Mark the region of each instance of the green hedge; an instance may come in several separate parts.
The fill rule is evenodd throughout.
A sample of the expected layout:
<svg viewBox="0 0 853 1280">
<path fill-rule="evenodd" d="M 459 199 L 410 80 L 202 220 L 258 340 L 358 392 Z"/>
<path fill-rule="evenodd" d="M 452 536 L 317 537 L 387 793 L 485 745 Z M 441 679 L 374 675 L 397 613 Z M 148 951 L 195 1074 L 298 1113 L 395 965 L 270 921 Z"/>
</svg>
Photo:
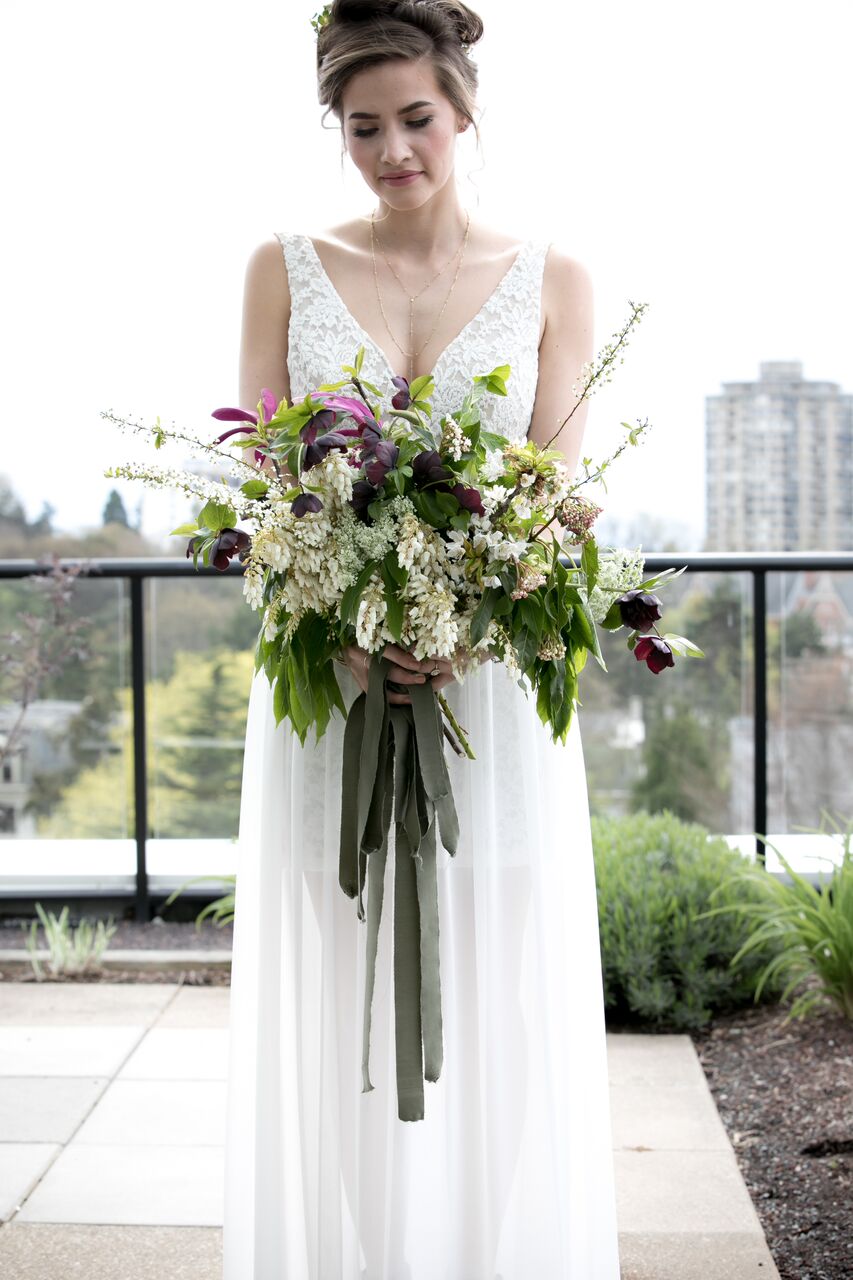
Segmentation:
<svg viewBox="0 0 853 1280">
<path fill-rule="evenodd" d="M 606 1015 L 611 1022 L 649 1024 L 657 1030 L 689 1031 L 701 1028 L 716 1014 L 731 1011 L 753 1001 L 757 974 L 776 952 L 769 947 L 753 952 L 732 969 L 729 961 L 747 937 L 747 925 L 732 915 L 696 921 L 693 917 L 709 907 L 755 896 L 758 890 L 749 884 L 736 884 L 710 902 L 710 892 L 747 862 L 721 838 L 710 838 L 702 826 L 682 822 L 668 811 L 655 815 L 640 813 L 617 819 L 598 817 L 592 819 Z M 763 1001 L 779 996 L 782 982 L 761 992 Z"/>
</svg>

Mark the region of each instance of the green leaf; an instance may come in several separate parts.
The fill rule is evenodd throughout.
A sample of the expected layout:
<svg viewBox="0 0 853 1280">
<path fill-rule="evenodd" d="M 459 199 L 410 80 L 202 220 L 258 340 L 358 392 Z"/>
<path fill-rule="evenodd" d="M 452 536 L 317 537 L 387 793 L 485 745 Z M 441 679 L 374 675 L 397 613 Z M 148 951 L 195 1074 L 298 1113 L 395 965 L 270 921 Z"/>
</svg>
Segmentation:
<svg viewBox="0 0 853 1280">
<path fill-rule="evenodd" d="M 342 597 L 339 610 L 341 622 L 345 625 L 350 622 L 354 622 L 357 615 L 357 607 L 364 590 L 372 575 L 379 566 L 379 562 L 371 559 L 363 568 L 355 582 L 345 589 Z"/>
<path fill-rule="evenodd" d="M 535 658 L 539 645 L 539 641 L 535 633 L 526 627 L 523 627 L 518 635 L 513 638 L 513 646 L 516 652 L 520 668 L 524 673 L 531 666 Z"/>
<path fill-rule="evenodd" d="M 592 592 L 597 581 L 599 569 L 599 554 L 597 545 L 594 538 L 590 538 L 583 546 L 581 558 L 581 566 L 586 578 L 586 588 L 588 593 Z"/>
<path fill-rule="evenodd" d="M 476 645 L 485 635 L 494 612 L 495 606 L 502 596 L 500 588 L 489 587 L 484 593 L 473 614 L 470 628 L 471 644 Z"/>
<path fill-rule="evenodd" d="M 197 523 L 188 523 L 179 526 L 171 531 L 171 536 L 184 536 L 193 535 L 198 533 L 198 527 Z"/>
<path fill-rule="evenodd" d="M 704 652 L 686 638 L 675 634 L 665 633 L 662 638 L 669 644 L 673 651 L 683 656 L 690 657 L 705 657 Z"/>
<path fill-rule="evenodd" d="M 268 491 L 269 486 L 262 480 L 258 479 L 250 479 L 240 486 L 240 491 L 247 497 L 251 499 L 264 496 Z"/>
<path fill-rule="evenodd" d="M 217 533 L 226 528 L 233 528 L 237 520 L 236 512 L 230 505 L 209 500 L 202 509 L 198 517 L 198 524 L 207 528 L 212 532 Z"/>
<path fill-rule="evenodd" d="M 427 399 L 434 393 L 435 386 L 432 375 L 422 375 L 414 380 L 410 385 L 409 392 L 411 400 Z"/>
<path fill-rule="evenodd" d="M 599 625 L 609 631 L 615 631 L 624 625 L 621 614 L 621 610 L 618 601 L 614 601 L 611 605 L 606 615 Z"/>
<path fill-rule="evenodd" d="M 382 562 L 381 571 L 385 587 L 386 615 L 387 624 L 397 644 L 401 644 L 404 613 L 403 601 L 399 599 L 397 584 L 393 574 L 385 561 Z"/>
<path fill-rule="evenodd" d="M 363 366 L 365 355 L 365 349 L 364 345 L 361 345 L 358 350 L 355 361 L 355 372 L 360 375 Z"/>
</svg>

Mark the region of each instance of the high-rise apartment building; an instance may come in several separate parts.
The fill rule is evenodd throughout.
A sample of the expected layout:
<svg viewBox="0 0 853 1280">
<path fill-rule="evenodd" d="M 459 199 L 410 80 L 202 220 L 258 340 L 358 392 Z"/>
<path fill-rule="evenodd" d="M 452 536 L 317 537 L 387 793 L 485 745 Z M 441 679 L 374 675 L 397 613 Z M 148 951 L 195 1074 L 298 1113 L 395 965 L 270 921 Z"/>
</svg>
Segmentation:
<svg viewBox="0 0 853 1280">
<path fill-rule="evenodd" d="M 706 397 L 706 549 L 724 551 L 853 550 L 853 395 L 842 393 L 836 383 L 804 380 L 801 362 L 762 362 L 758 381 L 724 383 L 721 394 Z"/>
</svg>

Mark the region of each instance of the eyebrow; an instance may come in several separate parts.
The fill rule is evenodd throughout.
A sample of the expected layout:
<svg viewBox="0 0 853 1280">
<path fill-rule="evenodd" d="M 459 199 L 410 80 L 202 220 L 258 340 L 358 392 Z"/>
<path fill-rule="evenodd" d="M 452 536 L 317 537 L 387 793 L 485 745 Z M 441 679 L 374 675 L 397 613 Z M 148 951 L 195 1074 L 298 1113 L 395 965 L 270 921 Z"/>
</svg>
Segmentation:
<svg viewBox="0 0 853 1280">
<path fill-rule="evenodd" d="M 419 108 L 436 104 L 427 100 L 420 100 L 412 103 L 398 111 L 398 115 L 402 115 Z M 347 119 L 374 119 L 379 118 L 377 113 L 356 112 L 352 112 Z"/>
</svg>

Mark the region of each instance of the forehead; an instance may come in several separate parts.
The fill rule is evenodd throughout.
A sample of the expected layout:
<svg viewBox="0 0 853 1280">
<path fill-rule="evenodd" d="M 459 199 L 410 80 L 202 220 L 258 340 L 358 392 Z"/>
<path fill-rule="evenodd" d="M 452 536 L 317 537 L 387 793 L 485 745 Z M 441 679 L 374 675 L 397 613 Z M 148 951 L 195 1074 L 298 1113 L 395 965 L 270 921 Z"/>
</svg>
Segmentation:
<svg viewBox="0 0 853 1280">
<path fill-rule="evenodd" d="M 352 112 L 392 115 L 416 101 L 427 100 L 437 104 L 445 99 L 439 88 L 431 60 L 426 58 L 415 61 L 399 58 L 394 58 L 358 73 L 348 83 L 344 92 L 342 104 L 345 119 Z"/>
</svg>

